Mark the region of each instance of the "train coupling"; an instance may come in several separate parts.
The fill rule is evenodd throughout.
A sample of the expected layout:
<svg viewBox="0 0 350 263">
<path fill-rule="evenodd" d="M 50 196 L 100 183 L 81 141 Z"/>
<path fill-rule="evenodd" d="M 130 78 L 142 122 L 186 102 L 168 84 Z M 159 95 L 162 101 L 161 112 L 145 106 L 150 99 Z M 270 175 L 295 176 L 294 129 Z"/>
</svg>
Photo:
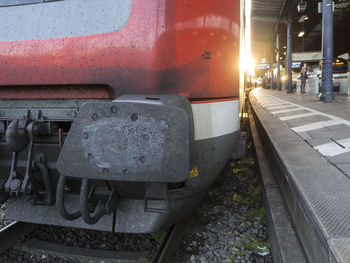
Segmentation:
<svg viewBox="0 0 350 263">
<path fill-rule="evenodd" d="M 6 194 L 18 196 L 18 195 L 23 194 L 28 195 L 33 204 L 47 205 L 51 205 L 54 201 L 52 193 L 50 176 L 45 161 L 45 155 L 42 153 L 35 155 L 35 136 L 39 134 L 46 134 L 54 132 L 55 128 L 55 124 L 50 122 L 42 121 L 34 121 L 27 118 L 17 119 L 11 121 L 6 131 L 6 144 L 12 151 L 12 157 L 10 173 L 2 188 Z M 27 153 L 25 171 L 23 176 L 19 170 L 17 164 L 19 154 L 26 151 Z M 33 172 L 35 169 L 39 171 L 40 177 L 35 177 Z"/>
<path fill-rule="evenodd" d="M 82 217 L 87 224 L 94 224 L 105 214 L 116 209 L 119 197 L 112 189 L 107 202 L 99 200 L 91 207 L 92 202 L 89 196 L 91 189 L 90 185 L 95 181 L 116 183 L 121 182 L 131 182 L 144 183 L 145 187 L 144 202 L 144 212 L 169 213 L 168 183 L 181 183 L 187 179 L 190 169 L 190 163 L 193 138 L 193 122 L 191 105 L 187 99 L 180 95 L 173 94 L 156 96 L 138 95 L 126 95 L 110 102 L 88 102 L 83 105 L 73 123 L 60 153 L 57 163 L 57 169 L 61 175 L 58 184 L 56 195 L 56 205 L 61 216 L 69 221 Z M 68 212 L 64 204 L 64 192 L 65 182 L 67 177 L 81 180 L 80 201 L 80 207 L 73 213 Z"/>
</svg>

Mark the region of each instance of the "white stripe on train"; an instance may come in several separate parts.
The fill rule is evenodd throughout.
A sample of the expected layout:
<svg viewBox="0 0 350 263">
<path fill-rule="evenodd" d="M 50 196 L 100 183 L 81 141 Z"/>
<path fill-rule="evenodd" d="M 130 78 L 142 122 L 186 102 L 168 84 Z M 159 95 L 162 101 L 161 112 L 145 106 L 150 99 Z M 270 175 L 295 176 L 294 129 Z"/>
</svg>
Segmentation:
<svg viewBox="0 0 350 263">
<path fill-rule="evenodd" d="M 201 103 L 192 104 L 192 108 L 194 119 L 195 140 L 199 140 L 217 137 L 235 132 L 235 131 L 239 130 L 239 100 L 232 100 L 228 101 Z"/>
</svg>

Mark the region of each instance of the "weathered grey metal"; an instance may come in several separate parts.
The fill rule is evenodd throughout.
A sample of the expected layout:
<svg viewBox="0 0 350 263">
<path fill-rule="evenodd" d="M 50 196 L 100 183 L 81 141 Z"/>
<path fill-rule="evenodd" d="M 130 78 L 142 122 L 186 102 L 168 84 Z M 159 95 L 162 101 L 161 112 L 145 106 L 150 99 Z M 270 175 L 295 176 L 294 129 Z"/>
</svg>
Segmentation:
<svg viewBox="0 0 350 263">
<path fill-rule="evenodd" d="M 104 202 L 98 199 L 98 201 L 96 205 L 92 205 L 90 201 L 90 195 L 91 197 L 94 193 L 94 189 L 96 188 L 91 188 L 89 187 L 90 183 L 90 179 L 82 179 L 81 185 L 80 196 L 80 212 L 84 222 L 90 225 L 97 223 L 107 212 L 106 210 L 107 204 Z M 110 201 L 113 200 L 114 205 L 110 211 L 114 211 L 116 207 L 118 198 L 116 193 L 113 189 L 110 195 Z"/>
<path fill-rule="evenodd" d="M 146 183 L 145 185 L 145 189 L 144 208 L 145 212 L 170 213 L 169 212 L 170 209 L 169 204 L 168 191 L 168 187 L 166 183 Z"/>
<path fill-rule="evenodd" d="M 207 187 L 215 180 L 214 174 L 219 174 L 219 173 L 232 151 L 232 143 L 236 142 L 239 132 L 217 137 L 203 140 L 195 141 L 193 162 L 198 168 L 200 174 L 196 177 L 186 181 L 182 186 L 168 190 L 169 205 L 170 209 L 168 214 L 147 212 L 144 209 L 145 184 L 136 182 L 114 182 L 110 181 L 111 187 L 117 191 L 120 198 L 114 214 L 104 215 L 92 228 L 96 230 L 111 231 L 113 226 L 115 232 L 144 233 L 157 232 L 175 223 L 186 214 L 190 212 L 206 192 Z M 44 224 L 91 229 L 91 225 L 86 224 L 81 217 L 74 220 L 67 220 L 60 216 L 56 206 L 36 206 L 28 204 L 28 196 L 10 198 L 7 202 L 6 217 L 11 220 L 16 220 Z M 57 145 L 49 144 L 37 144 L 36 149 L 40 152 L 44 152 L 47 160 L 46 163 L 50 170 L 50 177 L 56 185 L 58 176 L 54 163 L 59 153 Z M 79 209 L 79 194 L 65 193 L 65 206 L 69 212 Z M 0 143 L 0 157 L 7 160 L 10 156 L 8 152 L 5 156 L 6 153 L 4 145 Z M 22 168 L 26 168 L 26 162 L 20 159 L 17 164 Z M 0 159 L 1 165 L 6 166 L 10 165 Z M 79 190 L 80 183 L 76 189 Z"/>
<path fill-rule="evenodd" d="M 332 66 L 333 60 L 333 0 L 323 0 L 322 7 L 322 55 L 323 53 L 322 62 L 322 91 L 320 96 L 320 100 L 328 102 L 333 100 L 333 70 Z"/>
<path fill-rule="evenodd" d="M 47 224 L 59 226 L 76 227 L 91 229 L 91 225 L 86 224 L 81 217 L 71 221 L 65 219 L 59 215 L 55 206 L 35 206 L 28 203 L 28 196 L 20 196 L 22 197 L 11 198 L 7 200 L 8 205 L 5 216 L 6 218 L 11 220 L 16 219 L 19 221 L 42 224 Z M 94 230 L 108 231 L 112 231 L 113 223 L 113 214 L 108 215 L 104 215 L 94 226 Z M 72 210 L 79 208 L 79 195 L 66 194 L 65 199 L 67 209 Z"/>
<path fill-rule="evenodd" d="M 65 196 L 64 189 L 66 186 L 66 176 L 60 175 L 59 178 L 57 185 L 56 192 L 56 207 L 58 212 L 61 217 L 67 220 L 73 220 L 77 219 L 81 217 L 81 214 L 80 209 L 75 208 L 74 212 L 72 211 L 67 212 L 65 201 Z"/>
<path fill-rule="evenodd" d="M 23 151 L 26 147 L 28 143 L 29 140 L 26 128 L 26 124 L 27 120 L 25 119 L 17 119 L 13 121 L 12 121 L 8 127 L 6 131 L 6 142 L 10 149 L 14 152 L 19 152 Z"/>
<path fill-rule="evenodd" d="M 230 159 L 237 160 L 241 158 L 245 155 L 246 151 L 246 140 L 247 136 L 245 132 L 240 131 L 237 137 L 235 145 L 235 150 L 231 153 L 230 158 Z"/>
<path fill-rule="evenodd" d="M 80 107 L 84 104 L 86 100 L 70 99 L 60 100 L 56 99 L 38 100 L 0 100 L 0 120 L 10 120 L 26 118 L 27 117 L 32 120 L 38 120 L 40 119 L 56 121 L 70 121 L 74 120 Z M 103 100 L 95 100 L 88 100 L 92 102 L 105 101 Z"/>
<path fill-rule="evenodd" d="M 100 103 L 87 103 L 83 105 L 70 130 L 57 162 L 58 171 L 63 175 L 82 178 L 103 180 L 153 182 L 182 182 L 188 177 L 190 162 L 190 145 L 191 137 L 190 132 L 192 111 L 189 101 L 181 95 L 168 95 L 154 96 L 126 95 L 112 102 Z"/>
</svg>

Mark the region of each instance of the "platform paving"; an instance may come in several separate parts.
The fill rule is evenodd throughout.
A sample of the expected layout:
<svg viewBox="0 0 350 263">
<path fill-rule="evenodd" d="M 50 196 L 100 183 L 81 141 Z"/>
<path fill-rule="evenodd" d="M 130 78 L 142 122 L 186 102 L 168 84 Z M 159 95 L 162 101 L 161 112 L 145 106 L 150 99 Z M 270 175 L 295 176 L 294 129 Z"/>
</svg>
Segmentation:
<svg viewBox="0 0 350 263">
<path fill-rule="evenodd" d="M 251 92 L 250 101 L 267 139 L 271 145 L 270 154 L 275 156 L 276 162 L 274 170 L 275 178 L 287 203 L 295 227 L 310 262 L 350 262 L 350 125 L 350 98 L 343 96 L 337 96 L 334 102 L 330 103 L 320 102 L 317 96 L 304 94 L 290 94 L 280 91 L 257 89 Z"/>
<path fill-rule="evenodd" d="M 287 94 L 282 91 L 276 91 L 259 89 L 255 91 L 263 101 L 261 103 L 274 117 L 278 118 L 286 125 L 294 131 L 313 147 L 328 160 L 346 174 L 350 176 L 350 97 L 341 95 L 335 97 L 335 101 L 331 103 L 326 103 L 320 102 L 317 95 L 301 94 Z M 307 113 L 300 113 L 301 110 Z M 278 103 L 286 103 L 282 105 Z M 271 106 L 277 104 L 276 106 Z"/>
</svg>

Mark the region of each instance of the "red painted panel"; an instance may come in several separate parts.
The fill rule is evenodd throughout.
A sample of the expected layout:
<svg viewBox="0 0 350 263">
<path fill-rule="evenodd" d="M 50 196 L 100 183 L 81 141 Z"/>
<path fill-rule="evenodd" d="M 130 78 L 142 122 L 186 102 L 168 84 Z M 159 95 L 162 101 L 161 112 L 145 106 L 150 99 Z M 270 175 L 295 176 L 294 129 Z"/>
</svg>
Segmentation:
<svg viewBox="0 0 350 263">
<path fill-rule="evenodd" d="M 81 85 L 77 86 L 60 86 L 54 85 L 56 86 L 14 86 L 0 87 L 0 98 L 5 99 L 10 99 L 14 98 L 21 99 L 107 99 L 112 98 L 108 87 L 100 86 Z"/>
<path fill-rule="evenodd" d="M 206 0 L 134 0 L 130 19 L 127 25 L 122 29 L 112 33 L 88 36 L 54 39 L 8 42 L 0 43 L 0 86 L 26 86 L 29 90 L 31 85 L 64 85 L 99 84 L 108 85 L 112 90 L 111 96 L 116 97 L 126 93 L 146 93 L 150 94 L 173 93 L 179 93 L 191 98 L 204 98 L 238 96 L 239 22 L 239 0 L 224 0 L 218 1 Z M 65 88 L 59 91 L 65 93 Z M 2 92 L 0 98 L 6 93 Z"/>
</svg>

